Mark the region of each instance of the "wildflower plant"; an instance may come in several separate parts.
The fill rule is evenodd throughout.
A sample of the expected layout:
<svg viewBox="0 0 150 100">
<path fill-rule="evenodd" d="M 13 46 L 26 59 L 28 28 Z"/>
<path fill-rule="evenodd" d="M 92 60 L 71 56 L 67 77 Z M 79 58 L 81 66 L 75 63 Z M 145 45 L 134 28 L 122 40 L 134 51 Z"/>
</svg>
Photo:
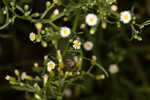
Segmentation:
<svg viewBox="0 0 150 100">
<path fill-rule="evenodd" d="M 28 72 L 22 72 L 15 70 L 14 72 L 16 76 L 11 76 L 7 75 L 6 78 L 10 83 L 14 89 L 28 92 L 35 96 L 33 97 L 38 100 L 48 100 L 52 99 L 63 100 L 64 92 L 67 86 L 74 84 L 79 84 L 78 79 L 84 81 L 84 78 L 88 76 L 89 77 L 100 80 L 108 77 L 109 76 L 107 72 L 103 66 L 102 68 L 102 63 L 99 63 L 100 60 L 95 56 L 98 54 L 94 54 L 95 40 L 95 34 L 101 34 L 105 35 L 105 33 L 100 33 L 100 31 L 105 29 L 113 24 L 114 30 L 120 29 L 121 27 L 125 27 L 128 29 L 127 25 L 130 26 L 131 32 L 130 37 L 127 39 L 142 41 L 141 32 L 142 34 L 142 29 L 146 26 L 150 24 L 149 20 L 144 22 L 140 24 L 136 22 L 137 19 L 134 13 L 134 7 L 130 10 L 123 11 L 119 12 L 118 9 L 116 0 L 52 0 L 47 0 L 45 3 L 45 9 L 42 13 L 40 12 L 32 12 L 32 8 L 27 4 L 22 7 L 13 0 L 12 1 L 2 0 L 3 5 L 2 7 L 3 13 L 5 16 L 5 23 L 0 27 L 0 31 L 1 30 L 7 27 L 11 24 L 15 23 L 16 19 L 26 20 L 35 25 L 36 31 L 28 33 L 29 35 L 29 40 L 33 42 L 33 47 L 35 43 L 40 43 L 44 48 L 52 46 L 55 50 L 54 54 L 49 53 L 48 56 L 44 57 L 43 63 L 40 64 L 36 63 L 33 67 L 34 75 L 29 75 Z M 109 70 L 111 74 L 116 74 L 119 70 L 118 66 L 115 64 L 109 66 Z M 96 67 L 100 69 L 96 74 L 92 73 L 92 69 Z M 92 55 L 90 57 L 85 55 L 85 52 L 92 52 Z M 91 63 L 87 66 L 84 66 L 86 61 Z M 116 63 L 118 64 L 120 61 L 119 59 Z M 109 54 L 107 55 L 111 56 L 114 54 Z"/>
</svg>

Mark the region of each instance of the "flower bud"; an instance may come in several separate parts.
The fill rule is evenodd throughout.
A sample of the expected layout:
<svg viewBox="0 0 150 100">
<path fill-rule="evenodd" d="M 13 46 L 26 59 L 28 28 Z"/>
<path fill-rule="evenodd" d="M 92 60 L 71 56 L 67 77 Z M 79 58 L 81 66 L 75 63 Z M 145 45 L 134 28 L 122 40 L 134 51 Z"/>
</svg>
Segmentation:
<svg viewBox="0 0 150 100">
<path fill-rule="evenodd" d="M 14 72 L 16 76 L 19 76 L 20 74 L 18 70 L 16 68 Z"/>
<path fill-rule="evenodd" d="M 39 66 L 37 62 L 35 62 L 34 65 L 34 67 L 38 68 L 37 67 Z"/>
<path fill-rule="evenodd" d="M 104 29 L 108 28 L 107 27 L 107 23 L 106 22 L 102 22 L 101 27 Z"/>
<path fill-rule="evenodd" d="M 49 1 L 46 2 L 46 6 L 48 9 L 51 5 L 51 2 Z"/>
<path fill-rule="evenodd" d="M 33 12 L 32 17 L 39 17 L 40 14 L 37 12 L 38 13 L 34 13 Z"/>
<path fill-rule="evenodd" d="M 10 4 L 13 8 L 15 6 L 15 2 L 11 1 L 13 2 L 10 2 Z"/>
<path fill-rule="evenodd" d="M 96 27 L 92 27 L 90 30 L 90 34 L 93 35 L 94 35 L 96 31 Z"/>
<path fill-rule="evenodd" d="M 43 41 L 41 43 L 43 47 L 47 47 L 47 42 Z"/>
<path fill-rule="evenodd" d="M 27 11 L 29 10 L 29 5 L 24 5 L 24 10 Z"/>
<path fill-rule="evenodd" d="M 105 79 L 105 75 L 103 74 L 101 75 L 96 75 L 96 79 L 98 80 Z"/>
</svg>

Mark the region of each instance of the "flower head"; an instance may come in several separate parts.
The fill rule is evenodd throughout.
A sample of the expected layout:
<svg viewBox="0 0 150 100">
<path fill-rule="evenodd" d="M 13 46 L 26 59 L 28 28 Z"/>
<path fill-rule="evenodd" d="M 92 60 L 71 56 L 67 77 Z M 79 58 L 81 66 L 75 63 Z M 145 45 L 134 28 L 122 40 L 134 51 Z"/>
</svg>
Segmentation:
<svg viewBox="0 0 150 100">
<path fill-rule="evenodd" d="M 66 27 L 62 27 L 60 30 L 60 34 L 63 38 L 68 37 L 71 33 L 71 32 L 70 28 Z"/>
<path fill-rule="evenodd" d="M 118 10 L 118 6 L 114 5 L 112 5 L 111 8 L 112 11 L 117 11 Z"/>
<path fill-rule="evenodd" d="M 53 61 L 49 61 L 47 64 L 47 70 L 50 71 L 55 68 L 55 63 Z"/>
<path fill-rule="evenodd" d="M 129 23 L 132 19 L 131 13 L 128 11 L 124 11 L 122 12 L 121 12 L 120 16 L 120 20 L 125 24 Z"/>
<path fill-rule="evenodd" d="M 37 38 L 36 37 L 35 33 L 31 32 L 29 35 L 30 40 L 33 41 Z"/>
<path fill-rule="evenodd" d="M 92 50 L 93 46 L 93 42 L 89 41 L 86 41 L 83 46 L 85 50 L 89 51 Z"/>
<path fill-rule="evenodd" d="M 37 30 L 41 30 L 42 28 L 42 24 L 41 23 L 37 23 L 36 25 L 35 23 L 35 26 Z"/>
<path fill-rule="evenodd" d="M 111 64 L 109 67 L 109 72 L 112 74 L 114 74 L 118 72 L 119 70 L 118 66 L 115 64 Z"/>
<path fill-rule="evenodd" d="M 90 26 L 95 26 L 97 23 L 98 18 L 97 17 L 95 14 L 89 13 L 86 17 L 85 22 L 86 20 L 86 23 Z"/>
<path fill-rule="evenodd" d="M 81 42 L 78 40 L 74 40 L 73 43 L 73 48 L 78 49 L 80 49 L 81 45 Z"/>
</svg>

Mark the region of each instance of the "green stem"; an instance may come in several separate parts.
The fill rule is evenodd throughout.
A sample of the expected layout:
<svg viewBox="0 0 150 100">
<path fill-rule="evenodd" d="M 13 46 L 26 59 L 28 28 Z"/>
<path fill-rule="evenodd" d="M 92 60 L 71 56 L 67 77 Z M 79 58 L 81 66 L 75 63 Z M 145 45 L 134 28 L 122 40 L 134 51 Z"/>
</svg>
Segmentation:
<svg viewBox="0 0 150 100">
<path fill-rule="evenodd" d="M 102 70 L 107 77 L 109 77 L 109 75 L 105 69 L 99 64 L 96 62 L 95 63 L 95 64 L 98 68 Z M 89 61 L 91 61 L 91 59 L 84 57 L 82 58 Z"/>
<path fill-rule="evenodd" d="M 73 25 L 72 30 L 74 33 L 76 31 L 77 27 L 79 21 L 78 21 L 80 17 L 80 10 L 79 10 L 76 15 Z"/>
<path fill-rule="evenodd" d="M 55 3 L 53 3 L 50 7 L 46 9 L 40 18 L 41 19 L 42 19 L 46 16 L 49 11 L 50 10 L 54 7 Z"/>
</svg>

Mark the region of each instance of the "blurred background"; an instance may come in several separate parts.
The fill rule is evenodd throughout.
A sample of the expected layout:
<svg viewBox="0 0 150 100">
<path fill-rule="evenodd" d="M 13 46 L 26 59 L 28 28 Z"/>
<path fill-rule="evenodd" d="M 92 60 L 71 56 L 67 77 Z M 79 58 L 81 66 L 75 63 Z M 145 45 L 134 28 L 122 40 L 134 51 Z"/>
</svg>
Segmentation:
<svg viewBox="0 0 150 100">
<path fill-rule="evenodd" d="M 85 52 L 85 55 L 89 56 L 95 54 L 101 62 L 105 69 L 108 69 L 109 65 L 113 63 L 118 64 L 119 69 L 119 73 L 112 75 L 108 78 L 104 80 L 97 81 L 93 79 L 87 78 L 83 84 L 89 88 L 84 88 L 79 91 L 78 86 L 71 89 L 75 91 L 71 97 L 66 97 L 65 100 L 78 100 L 76 99 L 83 100 L 150 100 L 150 38 L 150 26 L 145 27 L 142 34 L 143 41 L 138 41 L 136 40 L 130 41 L 130 29 L 126 31 L 124 27 L 119 31 L 115 29 L 110 25 L 107 30 L 100 30 L 100 32 L 106 34 L 98 34 L 97 32 L 93 40 L 96 46 L 91 53 Z M 26 71 L 30 73 L 34 62 L 40 62 L 43 60 L 43 56 L 51 52 L 50 48 L 43 48 L 40 44 L 36 43 L 34 44 L 29 40 L 28 36 L 31 31 L 36 32 L 34 25 L 27 21 L 20 20 L 16 20 L 16 22 L 3 30 L 0 30 L 0 100 L 7 100 L 11 99 L 16 100 L 29 100 L 25 92 L 19 92 L 10 88 L 9 83 L 3 78 L 8 74 L 12 75 L 14 69 L 18 69 L 22 71 Z M 140 23 L 150 18 L 150 0 L 118 0 L 119 11 L 126 10 L 130 10 L 133 4 L 137 6 L 135 12 L 140 20 L 138 22 Z M 45 5 L 45 0 L 16 0 L 19 5 L 29 4 L 32 8 L 34 12 L 42 12 L 44 9 L 43 5 Z M 4 20 L 4 16 L 2 14 L 1 8 L 3 5 L 1 0 L 0 3 L 0 25 L 2 25 Z"/>
</svg>

